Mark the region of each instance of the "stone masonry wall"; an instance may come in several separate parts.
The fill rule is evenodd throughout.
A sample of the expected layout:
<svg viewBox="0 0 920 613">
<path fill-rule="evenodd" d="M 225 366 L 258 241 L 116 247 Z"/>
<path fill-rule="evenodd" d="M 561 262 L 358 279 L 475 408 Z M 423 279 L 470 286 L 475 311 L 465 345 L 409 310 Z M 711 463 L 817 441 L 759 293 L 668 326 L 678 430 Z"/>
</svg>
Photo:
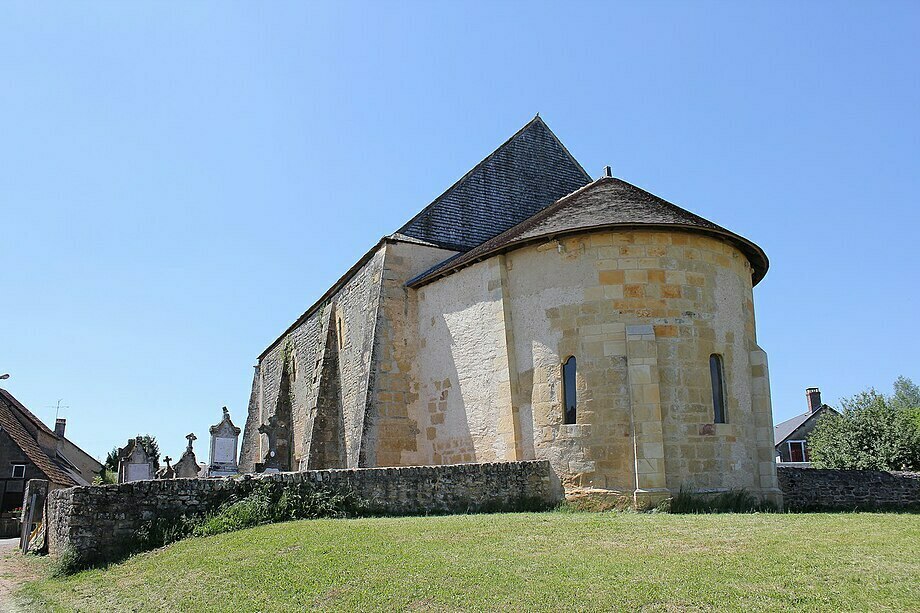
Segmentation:
<svg viewBox="0 0 920 613">
<path fill-rule="evenodd" d="M 813 510 L 875 510 L 880 509 L 903 510 L 920 510 L 920 473 L 859 470 L 840 470 L 787 467 L 779 466 L 777 470 L 779 485 L 783 492 L 785 508 L 790 511 Z"/>
<path fill-rule="evenodd" d="M 50 555 L 59 556 L 69 549 L 82 564 L 114 560 L 137 548 L 138 536 L 155 519 L 205 515 L 235 496 L 244 496 L 260 479 L 293 484 L 316 483 L 337 490 L 348 489 L 363 502 L 366 514 L 413 515 L 549 508 L 563 500 L 561 485 L 546 461 L 521 462 L 440 466 L 329 470 L 280 473 L 231 479 L 188 479 L 141 481 L 115 485 L 77 487 L 53 492 L 48 499 L 48 546 Z"/>
<path fill-rule="evenodd" d="M 767 360 L 756 340 L 750 265 L 742 252 L 721 240 L 678 230 L 602 231 L 579 234 L 513 249 L 418 288 L 419 350 L 414 373 L 419 391 L 409 411 L 420 416 L 421 448 L 432 450 L 428 463 L 546 458 L 567 486 L 619 490 L 658 500 L 685 486 L 706 491 L 741 487 L 778 503 Z M 574 424 L 564 424 L 562 365 L 569 357 L 576 357 L 577 418 Z M 727 423 L 715 423 L 709 356 L 719 354 L 723 363 Z"/>
</svg>

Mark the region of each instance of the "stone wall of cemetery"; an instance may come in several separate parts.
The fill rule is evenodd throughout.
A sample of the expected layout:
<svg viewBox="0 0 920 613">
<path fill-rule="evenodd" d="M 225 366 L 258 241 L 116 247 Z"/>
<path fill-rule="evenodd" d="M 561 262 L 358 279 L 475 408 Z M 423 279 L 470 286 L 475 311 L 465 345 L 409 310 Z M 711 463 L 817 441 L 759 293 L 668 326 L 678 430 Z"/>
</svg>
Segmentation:
<svg viewBox="0 0 920 613">
<path fill-rule="evenodd" d="M 546 461 L 529 461 L 438 466 L 328 470 L 252 475 L 240 478 L 153 480 L 111 485 L 76 487 L 53 492 L 48 499 L 48 550 L 51 555 L 60 556 L 68 552 L 82 565 L 115 560 L 141 548 L 145 533 L 153 528 L 163 529 L 166 521 L 205 516 L 231 500 L 245 496 L 262 479 L 293 486 L 311 483 L 337 493 L 350 493 L 360 502 L 362 515 L 421 515 L 550 508 L 564 499 L 561 485 Z"/>
<path fill-rule="evenodd" d="M 785 509 L 792 511 L 823 510 L 875 510 L 879 509 L 902 510 L 920 510 L 920 473 L 860 470 L 815 469 L 779 466 L 777 470 L 779 483 L 783 493 Z"/>
</svg>

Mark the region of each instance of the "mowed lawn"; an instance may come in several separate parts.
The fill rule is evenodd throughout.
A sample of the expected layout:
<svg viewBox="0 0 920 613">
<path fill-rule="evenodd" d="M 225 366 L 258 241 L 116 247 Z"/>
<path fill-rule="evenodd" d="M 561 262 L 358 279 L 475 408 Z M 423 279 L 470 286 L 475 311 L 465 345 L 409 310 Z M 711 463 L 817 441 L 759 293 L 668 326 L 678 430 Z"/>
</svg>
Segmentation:
<svg viewBox="0 0 920 613">
<path fill-rule="evenodd" d="M 920 610 L 920 514 L 821 514 L 691 515 L 554 512 L 463 516 L 300 521 L 267 526 L 208 538 L 189 539 L 101 570 L 86 571 L 64 579 L 45 579 L 26 585 L 18 594 L 24 610 L 97 611 L 287 611 L 321 608 L 341 610 L 723 610 Z"/>
</svg>

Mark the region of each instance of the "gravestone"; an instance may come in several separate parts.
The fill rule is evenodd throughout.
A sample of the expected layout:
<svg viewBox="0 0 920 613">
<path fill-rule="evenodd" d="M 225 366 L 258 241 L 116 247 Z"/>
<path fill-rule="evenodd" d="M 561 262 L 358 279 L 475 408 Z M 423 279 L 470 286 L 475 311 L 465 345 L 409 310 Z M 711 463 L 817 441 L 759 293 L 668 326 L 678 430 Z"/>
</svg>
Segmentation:
<svg viewBox="0 0 920 613">
<path fill-rule="evenodd" d="M 187 448 L 178 462 L 174 465 L 175 475 L 176 478 L 198 478 L 199 467 L 193 449 L 193 442 L 198 439 L 192 432 L 185 437 L 188 441 Z"/>
<path fill-rule="evenodd" d="M 267 424 L 263 424 L 258 428 L 258 432 L 267 436 L 268 440 L 268 450 L 262 463 L 256 463 L 256 472 L 278 472 L 282 470 L 288 470 L 287 461 L 287 424 L 279 419 L 274 415 L 270 416 Z"/>
<path fill-rule="evenodd" d="M 231 420 L 227 407 L 222 407 L 223 415 L 221 422 L 209 428 L 211 437 L 210 460 L 208 475 L 214 477 L 235 475 L 239 472 L 237 460 L 238 439 L 241 432 L 240 428 L 235 426 Z"/>
<path fill-rule="evenodd" d="M 120 483 L 142 480 L 149 480 L 154 478 L 154 463 L 143 448 L 135 439 L 128 439 L 128 444 L 118 452 L 119 464 L 118 474 Z"/>
<path fill-rule="evenodd" d="M 175 479 L 175 470 L 170 464 L 172 458 L 165 456 L 164 459 L 166 466 L 157 471 L 156 476 L 157 479 Z"/>
</svg>

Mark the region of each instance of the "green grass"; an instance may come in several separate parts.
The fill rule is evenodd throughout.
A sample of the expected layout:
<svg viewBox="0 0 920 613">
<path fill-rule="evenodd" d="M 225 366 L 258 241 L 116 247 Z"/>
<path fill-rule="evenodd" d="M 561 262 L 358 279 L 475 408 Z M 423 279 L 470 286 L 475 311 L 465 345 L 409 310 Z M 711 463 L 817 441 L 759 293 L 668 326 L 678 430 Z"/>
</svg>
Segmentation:
<svg viewBox="0 0 920 613">
<path fill-rule="evenodd" d="M 559 512 L 411 518 L 384 518 L 301 521 L 270 525 L 206 538 L 191 538 L 103 569 L 85 571 L 67 578 L 43 579 L 26 585 L 18 594 L 24 610 L 81 611 L 291 611 L 317 607 L 344 610 L 689 610 L 917 610 L 920 605 L 920 515 L 894 514 L 759 514 L 691 515 Z"/>
</svg>

